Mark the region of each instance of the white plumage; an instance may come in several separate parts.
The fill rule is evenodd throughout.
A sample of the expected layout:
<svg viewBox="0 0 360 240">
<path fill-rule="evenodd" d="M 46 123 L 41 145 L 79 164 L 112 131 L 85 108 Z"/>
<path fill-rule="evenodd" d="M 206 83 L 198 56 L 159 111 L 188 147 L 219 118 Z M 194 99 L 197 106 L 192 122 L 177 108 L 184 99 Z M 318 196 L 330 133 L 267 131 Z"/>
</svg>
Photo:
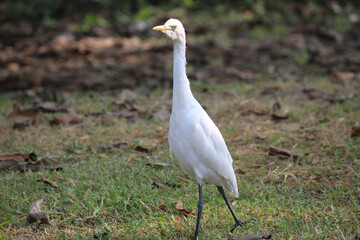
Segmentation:
<svg viewBox="0 0 360 240">
<path fill-rule="evenodd" d="M 169 19 L 164 25 L 153 27 L 154 30 L 161 31 L 174 41 L 173 90 L 172 113 L 170 118 L 169 133 L 168 139 L 169 139 L 170 152 L 178 161 L 180 166 L 185 173 L 195 178 L 199 185 L 199 194 L 198 215 L 195 238 L 197 238 L 203 202 L 201 185 L 203 181 L 217 186 L 232 214 L 235 221 L 235 227 L 244 223 L 237 218 L 226 198 L 223 188 L 227 190 L 234 196 L 238 197 L 238 190 L 236 177 L 232 165 L 233 161 L 225 142 L 219 130 L 203 108 L 193 96 L 190 88 L 190 84 L 186 74 L 186 59 L 185 55 L 186 49 L 186 43 L 185 30 L 181 22 L 176 19 Z"/>
</svg>

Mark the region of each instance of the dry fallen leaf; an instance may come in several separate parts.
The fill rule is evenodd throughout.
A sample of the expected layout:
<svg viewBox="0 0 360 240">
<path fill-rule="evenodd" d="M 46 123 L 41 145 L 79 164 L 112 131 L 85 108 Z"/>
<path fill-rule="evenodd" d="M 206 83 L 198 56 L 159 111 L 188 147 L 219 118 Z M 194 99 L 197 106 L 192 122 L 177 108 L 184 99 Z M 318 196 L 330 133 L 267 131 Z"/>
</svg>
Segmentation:
<svg viewBox="0 0 360 240">
<path fill-rule="evenodd" d="M 139 145 L 135 147 L 134 150 L 144 153 L 145 153 L 149 155 L 151 155 L 153 150 L 151 149 L 146 148 Z"/>
<path fill-rule="evenodd" d="M 24 154 L 6 154 L 0 155 L 0 169 L 17 169 L 18 167 L 19 161 L 23 161 L 22 160 L 26 162 L 33 161 L 35 162 L 37 160 L 37 156 L 33 153 L 26 153 Z"/>
<path fill-rule="evenodd" d="M 35 111 L 31 110 L 22 110 L 18 111 L 15 111 L 11 113 L 6 117 L 4 122 L 5 124 L 5 126 L 9 126 L 12 124 L 20 124 L 24 126 L 29 126 L 27 125 L 33 124 L 38 120 L 40 113 L 40 111 L 36 110 Z"/>
<path fill-rule="evenodd" d="M 49 185 L 54 187 L 57 188 L 59 187 L 57 183 L 49 179 L 44 178 L 42 179 L 37 180 L 37 182 L 42 182 Z"/>
<path fill-rule="evenodd" d="M 77 123 L 81 120 L 80 119 L 77 115 L 72 115 L 72 114 L 70 115 L 54 117 L 50 122 L 50 125 L 54 126 L 55 125 L 66 124 L 70 124 Z"/>
<path fill-rule="evenodd" d="M 30 207 L 29 212 L 27 216 L 27 222 L 29 223 L 33 223 L 39 221 L 40 221 L 41 224 L 45 224 L 49 223 L 48 219 L 46 216 L 45 212 L 42 212 L 40 209 L 40 205 L 43 201 L 45 199 L 41 199 L 34 202 L 32 203 Z"/>
<path fill-rule="evenodd" d="M 352 72 L 336 72 L 338 73 L 334 73 L 330 78 L 329 76 L 328 80 L 337 83 L 344 84 L 344 85 L 348 84 L 352 81 L 355 80 L 359 80 L 360 78 L 360 74 L 356 74 Z"/>
<path fill-rule="evenodd" d="M 29 170 L 33 171 L 37 171 L 41 169 L 42 169 L 54 170 L 59 171 L 63 169 L 61 167 L 57 167 L 49 166 L 49 165 L 44 158 L 40 158 L 38 159 L 36 155 L 33 153 L 28 153 L 26 154 L 10 154 L 0 155 L 0 169 L 16 170 L 21 171 Z M 24 161 L 24 163 L 23 163 L 19 161 Z"/>
<path fill-rule="evenodd" d="M 181 200 L 181 198 L 176 205 L 176 210 L 177 210 L 181 213 L 186 217 L 188 217 L 191 213 L 191 211 L 185 208 Z"/>
<path fill-rule="evenodd" d="M 269 146 L 269 150 L 268 155 L 273 156 L 278 156 L 289 157 L 293 157 L 295 159 L 299 158 L 300 156 L 296 153 L 293 151 L 285 149 L 272 146 Z"/>
</svg>

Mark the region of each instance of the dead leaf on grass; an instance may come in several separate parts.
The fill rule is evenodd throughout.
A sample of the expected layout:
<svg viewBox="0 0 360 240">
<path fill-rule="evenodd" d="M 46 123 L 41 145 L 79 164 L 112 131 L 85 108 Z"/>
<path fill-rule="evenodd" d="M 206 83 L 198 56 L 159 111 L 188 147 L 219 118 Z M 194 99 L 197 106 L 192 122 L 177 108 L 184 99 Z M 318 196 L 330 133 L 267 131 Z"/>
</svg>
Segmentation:
<svg viewBox="0 0 360 240">
<path fill-rule="evenodd" d="M 38 171 L 43 169 L 55 171 L 61 171 L 64 169 L 61 167 L 57 167 L 48 165 L 48 164 L 44 159 L 40 159 L 40 160 L 34 163 L 19 164 L 17 168 L 17 170 L 22 171 L 29 170 L 34 171 Z"/>
<path fill-rule="evenodd" d="M 23 154 L 6 154 L 0 155 L 0 169 L 17 169 L 18 167 L 19 161 L 23 161 L 27 162 L 31 161 L 35 161 L 37 160 L 37 156 L 33 153 L 27 153 Z"/>
<path fill-rule="evenodd" d="M 279 156 L 288 157 L 293 157 L 295 159 L 299 158 L 300 156 L 296 153 L 293 151 L 281 148 L 280 148 L 273 146 L 269 146 L 269 150 L 268 155 L 273 156 Z"/>
<path fill-rule="evenodd" d="M 191 213 L 191 211 L 185 208 L 181 200 L 181 199 L 177 202 L 176 206 L 176 210 L 177 210 L 181 213 L 186 217 L 188 217 Z"/>
<path fill-rule="evenodd" d="M 14 154 L 0 155 L 4 159 L 5 163 L 1 163 L 4 161 L 0 158 L 0 165 L 2 166 L 1 168 L 5 169 L 23 171 L 27 170 L 36 171 L 43 169 L 59 171 L 63 170 L 62 169 L 62 167 L 58 167 L 50 166 L 47 161 L 43 157 L 39 158 L 33 153 L 29 154 Z M 21 163 L 22 160 L 26 161 L 24 162 L 26 163 Z M 3 167 L 7 167 L 8 168 L 3 168 Z"/>
<path fill-rule="evenodd" d="M 80 122 L 80 120 L 79 116 L 71 114 L 70 115 L 60 116 L 56 116 L 50 121 L 50 125 L 52 126 L 64 124 L 74 124 Z"/>
<path fill-rule="evenodd" d="M 15 111 L 11 113 L 6 117 L 4 122 L 5 124 L 5 126 L 10 126 L 11 124 L 18 125 L 22 125 L 25 127 L 35 123 L 39 118 L 40 112 L 41 111 L 35 110 L 21 110 L 19 111 Z"/>
<path fill-rule="evenodd" d="M 328 80 L 333 82 L 342 84 L 346 85 L 352 82 L 352 81 L 356 81 L 360 80 L 360 74 L 356 74 L 352 72 L 336 72 L 338 73 L 334 73 L 330 78 L 329 76 Z"/>
<path fill-rule="evenodd" d="M 358 122 L 353 125 L 355 126 L 352 126 L 350 132 L 349 137 L 351 138 L 355 138 L 360 137 L 360 126 L 359 122 Z"/>
<path fill-rule="evenodd" d="M 54 187 L 57 188 L 59 187 L 57 183 L 49 179 L 44 178 L 42 179 L 37 180 L 37 182 L 42 182 L 49 185 Z"/>
<path fill-rule="evenodd" d="M 29 223 L 33 223 L 39 221 L 40 221 L 41 224 L 45 224 L 49 223 L 47 216 L 46 218 L 46 213 L 40 210 L 40 205 L 43 201 L 45 199 L 41 199 L 34 202 L 32 203 L 30 207 L 29 212 L 27 216 L 27 222 Z"/>
<path fill-rule="evenodd" d="M 147 155 L 152 155 L 153 149 L 149 149 L 139 145 L 135 147 L 134 150 L 144 153 L 149 154 Z"/>
</svg>

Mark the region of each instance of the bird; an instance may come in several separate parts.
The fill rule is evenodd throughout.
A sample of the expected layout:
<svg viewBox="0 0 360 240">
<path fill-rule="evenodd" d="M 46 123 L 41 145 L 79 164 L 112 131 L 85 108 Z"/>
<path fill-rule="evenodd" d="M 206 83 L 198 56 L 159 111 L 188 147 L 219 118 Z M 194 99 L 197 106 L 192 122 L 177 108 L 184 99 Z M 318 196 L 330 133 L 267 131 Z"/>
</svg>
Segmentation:
<svg viewBox="0 0 360 240">
<path fill-rule="evenodd" d="M 207 113 L 193 95 L 190 87 L 190 83 L 186 74 L 186 36 L 184 26 L 179 20 L 170 18 L 164 25 L 154 26 L 152 30 L 160 31 L 168 36 L 173 42 L 174 47 L 173 72 L 173 85 L 172 110 L 170 118 L 168 138 L 170 155 L 175 157 L 184 173 L 196 179 L 199 193 L 198 210 L 194 239 L 198 238 L 201 217 L 203 206 L 202 186 L 203 182 L 214 184 L 222 196 L 234 219 L 236 225 L 231 229 L 231 233 L 238 226 L 242 226 L 252 219 L 245 221 L 240 220 L 237 216 L 229 203 L 224 190 L 225 189 L 233 196 L 238 197 L 238 190 L 237 181 L 232 164 L 233 162 L 232 158 L 221 133 Z"/>
</svg>

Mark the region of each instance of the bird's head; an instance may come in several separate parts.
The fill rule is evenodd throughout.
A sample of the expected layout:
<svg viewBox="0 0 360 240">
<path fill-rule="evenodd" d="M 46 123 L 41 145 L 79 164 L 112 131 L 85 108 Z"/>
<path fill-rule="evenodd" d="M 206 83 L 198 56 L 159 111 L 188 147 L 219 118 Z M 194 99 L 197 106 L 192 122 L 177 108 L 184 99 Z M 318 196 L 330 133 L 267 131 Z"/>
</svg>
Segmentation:
<svg viewBox="0 0 360 240">
<path fill-rule="evenodd" d="M 175 19 L 170 19 L 163 25 L 157 26 L 153 28 L 153 30 L 160 31 L 164 33 L 170 38 L 174 41 L 178 41 L 185 42 L 185 30 L 182 24 L 179 20 Z"/>
</svg>

